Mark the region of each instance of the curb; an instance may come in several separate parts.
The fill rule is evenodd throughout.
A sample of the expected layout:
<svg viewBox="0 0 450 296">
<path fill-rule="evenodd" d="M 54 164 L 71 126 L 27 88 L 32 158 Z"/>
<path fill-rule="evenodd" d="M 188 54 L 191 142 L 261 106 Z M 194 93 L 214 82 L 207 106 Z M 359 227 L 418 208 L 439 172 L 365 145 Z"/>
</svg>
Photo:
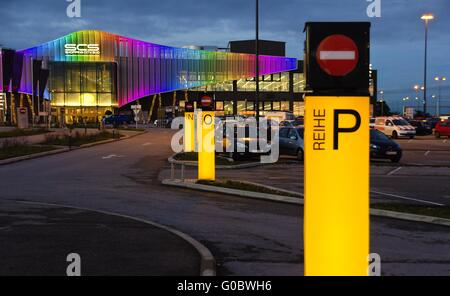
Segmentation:
<svg viewBox="0 0 450 296">
<path fill-rule="evenodd" d="M 209 192 L 219 193 L 237 196 L 250 198 L 264 200 L 293 204 L 302 205 L 303 203 L 303 199 L 293 197 L 271 194 L 254 192 L 236 189 L 204 185 L 200 184 L 195 184 L 194 182 L 185 180 L 184 182 L 180 180 L 170 180 L 166 179 L 162 181 L 163 185 L 204 191 Z"/>
<path fill-rule="evenodd" d="M 85 148 L 95 147 L 94 146 L 116 142 L 129 139 L 143 134 L 147 132 L 141 132 L 131 136 L 127 135 L 119 139 L 110 139 L 81 145 L 78 147 L 67 148 L 69 147 L 54 150 L 46 152 L 32 154 L 19 157 L 12 158 L 0 160 L 0 166 L 19 162 L 53 155 L 68 152 Z"/>
<path fill-rule="evenodd" d="M 236 196 L 258 199 L 291 204 L 303 205 L 304 201 L 303 198 L 297 198 L 279 195 L 261 193 L 249 191 L 219 187 L 199 184 L 195 184 L 192 180 L 172 180 L 166 179 L 161 181 L 163 185 L 189 189 L 226 194 Z M 370 208 L 370 213 L 372 216 L 385 217 L 402 220 L 425 223 L 443 226 L 450 226 L 450 219 L 412 214 L 408 213 L 374 209 Z M 245 183 L 292 194 L 296 194 L 300 196 L 302 194 L 294 192 L 250 182 L 242 182 Z"/>
<path fill-rule="evenodd" d="M 234 165 L 216 165 L 216 169 L 229 170 L 236 169 L 240 169 L 251 168 L 269 165 L 280 164 L 278 163 L 269 163 L 251 162 L 253 163 L 249 163 Z M 176 160 L 174 157 L 179 153 L 176 153 L 172 155 L 172 156 L 168 158 L 168 162 L 172 164 L 180 165 L 184 165 L 187 167 L 198 167 L 197 161 L 184 161 Z M 290 163 L 292 162 L 285 162 L 281 164 L 292 164 Z M 291 163 L 296 163 L 295 161 Z"/>
<path fill-rule="evenodd" d="M 50 151 L 32 154 L 18 157 L 1 160 L 0 161 L 0 166 L 14 163 L 32 159 L 39 158 L 52 155 L 58 154 L 66 152 L 68 152 L 71 150 L 68 148 L 61 148 L 63 149 L 58 149 Z"/>
<path fill-rule="evenodd" d="M 80 207 L 57 204 L 37 202 L 25 201 L 16 201 L 18 202 L 26 204 L 42 205 L 60 207 L 94 212 L 112 216 L 114 216 L 132 220 L 153 226 L 162 229 L 171 233 L 179 237 L 184 240 L 195 248 L 199 254 L 201 258 L 200 269 L 200 276 L 216 276 L 215 259 L 212 254 L 207 247 L 202 244 L 187 234 L 175 229 L 150 221 L 143 219 L 111 212 L 99 210 L 96 210 Z"/>
<path fill-rule="evenodd" d="M 404 220 L 433 224 L 445 226 L 450 226 L 450 219 L 439 218 L 437 217 L 425 216 L 407 213 L 391 211 L 375 209 L 370 209 L 370 211 L 371 215 L 376 216 L 386 217 Z"/>
</svg>

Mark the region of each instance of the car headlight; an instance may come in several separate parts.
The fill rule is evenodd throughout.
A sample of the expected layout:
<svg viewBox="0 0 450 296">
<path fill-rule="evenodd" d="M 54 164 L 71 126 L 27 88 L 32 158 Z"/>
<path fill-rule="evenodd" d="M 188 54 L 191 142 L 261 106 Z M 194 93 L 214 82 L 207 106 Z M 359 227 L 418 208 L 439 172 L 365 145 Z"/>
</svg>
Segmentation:
<svg viewBox="0 0 450 296">
<path fill-rule="evenodd" d="M 380 148 L 380 147 L 374 144 L 370 144 L 370 148 L 375 150 L 379 150 Z"/>
</svg>

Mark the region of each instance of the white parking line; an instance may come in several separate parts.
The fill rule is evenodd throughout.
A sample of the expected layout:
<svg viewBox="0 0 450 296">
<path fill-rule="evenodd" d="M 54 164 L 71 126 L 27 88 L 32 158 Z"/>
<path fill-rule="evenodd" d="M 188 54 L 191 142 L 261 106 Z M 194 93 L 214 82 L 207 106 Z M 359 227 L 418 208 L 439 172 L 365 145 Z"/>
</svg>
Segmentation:
<svg viewBox="0 0 450 296">
<path fill-rule="evenodd" d="M 149 143 L 145 143 L 141 145 L 143 146 L 149 146 L 153 144 L 154 143 L 147 142 Z"/>
<path fill-rule="evenodd" d="M 434 205 L 440 206 L 444 206 L 444 204 L 441 204 L 433 202 L 423 200 L 412 198 L 402 196 L 393 194 L 386 193 L 374 191 L 371 191 L 371 193 L 381 195 L 383 195 L 400 199 L 408 200 L 413 201 L 429 204 Z"/>
<path fill-rule="evenodd" d="M 102 157 L 102 159 L 106 160 L 105 159 L 119 158 L 123 158 L 124 156 L 112 154 L 107 156 Z"/>
<path fill-rule="evenodd" d="M 399 167 L 391 171 L 387 174 L 388 176 L 393 175 L 402 169 L 402 167 Z"/>
<path fill-rule="evenodd" d="M 443 142 L 445 145 L 447 143 L 447 139 L 446 138 Z"/>
<path fill-rule="evenodd" d="M 429 155 L 431 151 L 426 151 L 428 152 L 425 152 L 424 156 L 428 156 Z"/>
<path fill-rule="evenodd" d="M 411 139 L 407 142 L 410 143 L 414 140 L 412 139 Z"/>
</svg>

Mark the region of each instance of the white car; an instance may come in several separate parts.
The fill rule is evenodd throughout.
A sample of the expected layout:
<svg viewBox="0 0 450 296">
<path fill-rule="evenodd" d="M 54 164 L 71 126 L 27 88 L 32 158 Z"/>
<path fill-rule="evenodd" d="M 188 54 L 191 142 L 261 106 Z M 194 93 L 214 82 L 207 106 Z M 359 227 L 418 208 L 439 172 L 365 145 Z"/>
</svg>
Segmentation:
<svg viewBox="0 0 450 296">
<path fill-rule="evenodd" d="M 403 118 L 399 116 L 393 116 L 391 117 L 377 117 L 375 121 L 375 129 L 376 129 L 382 132 L 386 135 L 391 137 L 395 139 L 401 137 L 407 137 L 413 139 L 416 135 L 416 129 L 407 121 Z"/>
</svg>

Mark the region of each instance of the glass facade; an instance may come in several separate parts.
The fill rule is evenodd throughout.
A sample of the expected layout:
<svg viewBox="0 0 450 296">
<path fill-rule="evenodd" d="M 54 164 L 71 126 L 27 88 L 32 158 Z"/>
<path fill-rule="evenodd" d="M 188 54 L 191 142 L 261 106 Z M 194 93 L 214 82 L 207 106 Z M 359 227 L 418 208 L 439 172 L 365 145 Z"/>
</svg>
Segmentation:
<svg viewBox="0 0 450 296">
<path fill-rule="evenodd" d="M 260 82 L 259 84 L 261 92 L 289 92 L 289 87 L 290 81 L 289 77 L 290 73 L 288 72 L 279 73 L 270 75 L 265 75 L 260 77 Z M 248 79 L 241 79 L 237 81 L 237 91 L 246 92 L 252 92 L 256 91 L 256 85 L 255 78 L 250 78 Z"/>
<path fill-rule="evenodd" d="M 116 97 L 115 82 L 115 63 L 87 62 L 53 62 L 49 63 L 50 75 L 48 83 L 50 99 L 52 106 L 57 108 L 58 118 L 65 117 L 65 122 L 69 124 L 75 123 L 92 122 L 98 122 L 108 109 L 111 111 L 118 106 Z"/>
<path fill-rule="evenodd" d="M 49 88 L 50 98 L 53 106 L 58 107 L 117 107 L 116 95 L 114 84 L 114 63 L 103 63 L 91 62 L 87 63 L 61 62 L 54 62 L 49 64 L 50 71 L 49 84 Z"/>
<path fill-rule="evenodd" d="M 303 98 L 305 83 L 304 74 L 295 71 L 283 72 L 276 74 L 266 75 L 260 76 L 260 104 L 259 108 L 261 117 L 265 115 L 270 111 L 288 111 L 293 112 L 295 116 L 304 116 L 304 107 Z M 255 93 L 256 85 L 254 77 L 247 79 L 243 79 L 192 89 L 189 91 L 194 93 L 193 98 L 197 97 L 196 92 L 216 92 L 216 115 L 221 116 L 233 115 L 250 116 L 255 116 Z"/>
<path fill-rule="evenodd" d="M 293 80 L 292 78 L 293 86 L 293 92 L 296 93 L 300 93 L 304 92 L 305 86 L 305 81 L 304 74 L 302 73 L 293 73 Z"/>
</svg>

